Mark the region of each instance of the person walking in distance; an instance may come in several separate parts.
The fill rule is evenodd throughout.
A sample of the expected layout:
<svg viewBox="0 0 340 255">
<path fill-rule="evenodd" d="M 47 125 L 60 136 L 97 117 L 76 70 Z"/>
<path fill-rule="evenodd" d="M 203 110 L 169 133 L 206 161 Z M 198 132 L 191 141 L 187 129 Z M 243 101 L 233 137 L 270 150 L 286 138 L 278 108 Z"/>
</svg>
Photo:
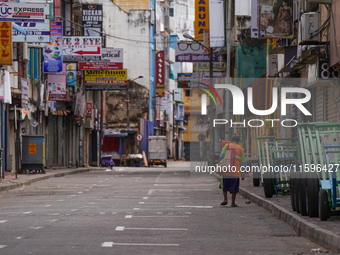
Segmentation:
<svg viewBox="0 0 340 255">
<path fill-rule="evenodd" d="M 220 155 L 220 159 L 219 164 L 227 171 L 223 171 L 221 176 L 220 183 L 220 187 L 223 192 L 224 199 L 221 205 L 228 205 L 227 192 L 230 192 L 232 197 L 231 207 L 237 207 L 236 202 L 235 204 L 236 195 L 239 191 L 240 178 L 240 174 L 243 181 L 245 177 L 245 173 L 240 173 L 241 166 L 246 167 L 246 158 L 242 148 L 238 144 L 240 141 L 240 136 L 234 135 L 231 140 L 231 143 L 224 146 Z"/>
</svg>

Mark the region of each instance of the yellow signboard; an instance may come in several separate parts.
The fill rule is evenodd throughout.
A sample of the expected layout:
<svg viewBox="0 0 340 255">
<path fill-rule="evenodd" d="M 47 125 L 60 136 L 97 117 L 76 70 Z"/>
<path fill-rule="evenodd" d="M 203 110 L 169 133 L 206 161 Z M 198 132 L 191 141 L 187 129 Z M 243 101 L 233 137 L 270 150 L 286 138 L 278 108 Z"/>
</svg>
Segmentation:
<svg viewBox="0 0 340 255">
<path fill-rule="evenodd" d="M 121 70 L 90 70 L 84 71 L 84 74 L 85 84 L 127 84 L 127 69 L 123 69 Z"/>
<path fill-rule="evenodd" d="M 12 26 L 11 22 L 0 22 L 0 65 L 12 65 Z"/>
<path fill-rule="evenodd" d="M 195 34 L 195 39 L 198 40 L 203 40 L 203 36 L 204 32 L 205 29 L 209 30 L 209 0 L 195 0 L 195 20 L 194 24 Z"/>
</svg>

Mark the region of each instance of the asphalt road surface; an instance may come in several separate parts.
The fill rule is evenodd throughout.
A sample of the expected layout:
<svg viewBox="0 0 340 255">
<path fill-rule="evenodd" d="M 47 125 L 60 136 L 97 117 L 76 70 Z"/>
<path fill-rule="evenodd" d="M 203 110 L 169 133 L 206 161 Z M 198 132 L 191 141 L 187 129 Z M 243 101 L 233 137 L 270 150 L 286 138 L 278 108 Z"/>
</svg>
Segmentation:
<svg viewBox="0 0 340 255">
<path fill-rule="evenodd" d="M 219 205 L 222 200 L 222 194 L 218 187 L 218 181 L 211 176 L 190 177 L 188 164 L 184 162 L 176 162 L 165 167 L 140 168 L 122 168 L 116 167 L 112 170 L 95 171 L 46 180 L 18 189 L 0 194 L 0 254 L 64 254 L 163 254 L 305 254 L 315 254 L 319 246 L 296 234 L 287 224 L 278 220 L 269 212 L 253 204 L 238 196 L 236 202 L 239 207 L 233 208 Z"/>
</svg>

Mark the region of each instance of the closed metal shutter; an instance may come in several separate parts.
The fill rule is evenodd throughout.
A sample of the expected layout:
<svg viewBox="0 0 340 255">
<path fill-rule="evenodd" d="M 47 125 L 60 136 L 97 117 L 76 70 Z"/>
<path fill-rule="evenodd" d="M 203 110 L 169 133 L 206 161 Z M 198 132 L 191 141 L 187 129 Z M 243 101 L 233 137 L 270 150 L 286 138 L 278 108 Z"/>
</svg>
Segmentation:
<svg viewBox="0 0 340 255">
<path fill-rule="evenodd" d="M 316 88 L 315 93 L 316 95 L 314 99 L 315 101 L 315 122 L 322 122 L 325 120 L 324 111 L 325 107 L 324 106 L 325 95 L 324 90 L 325 92 L 326 88 L 320 87 L 321 88 Z"/>
<path fill-rule="evenodd" d="M 335 122 L 339 121 L 339 117 L 340 95 L 340 90 L 338 86 L 333 85 L 328 87 L 327 88 L 327 121 L 331 121 Z"/>
</svg>

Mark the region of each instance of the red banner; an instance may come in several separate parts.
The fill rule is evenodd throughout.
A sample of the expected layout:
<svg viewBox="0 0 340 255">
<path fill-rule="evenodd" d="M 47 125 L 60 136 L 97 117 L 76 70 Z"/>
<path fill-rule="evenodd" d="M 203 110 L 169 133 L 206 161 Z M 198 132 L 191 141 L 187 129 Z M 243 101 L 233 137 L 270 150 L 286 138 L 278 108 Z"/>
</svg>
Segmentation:
<svg viewBox="0 0 340 255">
<path fill-rule="evenodd" d="M 164 51 L 156 51 L 156 96 L 158 97 L 162 97 L 164 96 L 165 88 L 165 64 Z"/>
</svg>

